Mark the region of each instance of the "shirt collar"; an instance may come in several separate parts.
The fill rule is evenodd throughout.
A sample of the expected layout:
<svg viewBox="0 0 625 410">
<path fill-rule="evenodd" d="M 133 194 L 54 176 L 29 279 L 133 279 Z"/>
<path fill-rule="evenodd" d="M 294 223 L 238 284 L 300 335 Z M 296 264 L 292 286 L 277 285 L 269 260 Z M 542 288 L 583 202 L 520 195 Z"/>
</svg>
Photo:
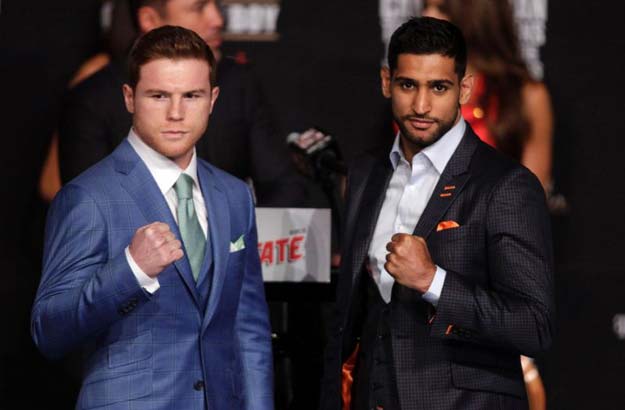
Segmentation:
<svg viewBox="0 0 625 410">
<path fill-rule="evenodd" d="M 187 168 L 183 170 L 174 162 L 149 146 L 131 128 L 127 140 L 145 164 L 153 177 L 158 186 L 160 191 L 164 195 L 170 190 L 183 172 L 189 175 L 193 180 L 196 187 L 200 187 L 197 175 L 197 158 L 195 148 L 193 150 L 193 154 L 190 162 Z"/>
<path fill-rule="evenodd" d="M 459 144 L 466 130 L 466 124 L 462 116 L 459 121 L 435 143 L 421 150 L 418 154 L 413 157 L 413 161 L 421 154 L 426 157 L 440 174 L 442 174 L 446 166 Z M 390 160 L 394 170 L 401 160 L 406 160 L 403 152 L 400 146 L 400 132 L 397 133 L 390 155 Z"/>
</svg>

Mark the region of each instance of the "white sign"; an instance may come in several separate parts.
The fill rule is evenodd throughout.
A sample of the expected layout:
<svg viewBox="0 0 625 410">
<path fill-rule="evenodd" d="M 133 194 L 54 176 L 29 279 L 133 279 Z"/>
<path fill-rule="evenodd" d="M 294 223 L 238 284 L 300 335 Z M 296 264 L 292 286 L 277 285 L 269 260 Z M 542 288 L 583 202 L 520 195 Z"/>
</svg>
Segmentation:
<svg viewBox="0 0 625 410">
<path fill-rule="evenodd" d="M 280 12 L 280 0 L 222 0 L 220 3 L 227 22 L 223 35 L 224 41 L 277 41 L 279 37 L 277 30 L 277 23 Z"/>
<path fill-rule="evenodd" d="M 329 209 L 295 208 L 257 208 L 256 212 L 258 232 L 258 249 L 260 257 L 264 281 L 269 282 L 317 282 L 330 283 L 331 214 Z"/>
<path fill-rule="evenodd" d="M 614 332 L 618 339 L 623 340 L 625 340 L 625 314 L 616 314 L 613 318 L 613 328 Z"/>
</svg>

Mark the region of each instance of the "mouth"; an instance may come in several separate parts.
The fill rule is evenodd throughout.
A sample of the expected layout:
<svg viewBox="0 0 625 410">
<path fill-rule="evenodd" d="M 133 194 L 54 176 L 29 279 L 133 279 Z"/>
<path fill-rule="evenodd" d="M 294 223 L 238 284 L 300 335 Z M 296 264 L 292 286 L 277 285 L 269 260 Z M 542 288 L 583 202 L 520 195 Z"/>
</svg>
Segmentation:
<svg viewBox="0 0 625 410">
<path fill-rule="evenodd" d="M 168 138 L 175 139 L 181 138 L 188 134 L 188 131 L 180 130 L 166 130 L 161 132 L 163 135 Z"/>
<path fill-rule="evenodd" d="M 406 119 L 408 123 L 410 123 L 412 127 L 416 129 L 423 130 L 427 129 L 434 125 L 437 121 L 433 119 L 424 118 L 416 117 L 410 117 Z"/>
</svg>

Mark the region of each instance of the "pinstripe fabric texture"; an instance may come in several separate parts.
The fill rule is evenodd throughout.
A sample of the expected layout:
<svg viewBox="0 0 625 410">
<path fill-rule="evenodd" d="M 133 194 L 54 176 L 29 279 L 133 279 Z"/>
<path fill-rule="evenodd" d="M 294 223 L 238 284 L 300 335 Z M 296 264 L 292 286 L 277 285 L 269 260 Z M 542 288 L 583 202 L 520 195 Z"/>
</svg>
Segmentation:
<svg viewBox="0 0 625 410">
<path fill-rule="evenodd" d="M 47 223 L 43 274 L 32 312 L 32 333 L 37 346 L 47 357 L 58 357 L 73 349 L 81 348 L 84 356 L 83 382 L 76 409 L 187 409 L 192 410 L 273 409 L 272 366 L 270 331 L 258 256 L 254 212 L 250 193 L 244 183 L 202 161 L 198 161 L 198 176 L 207 207 L 213 251 L 212 266 L 205 258 L 201 270 L 213 269 L 212 290 L 205 304 L 196 286 L 186 257 L 169 266 L 159 275 L 160 289 L 153 294 L 146 293 L 139 285 L 125 259 L 124 251 L 137 228 L 156 221 L 166 222 L 179 239 L 180 234 L 163 196 L 145 166 L 126 140 L 114 153 L 65 186 L 52 204 Z M 245 239 L 245 249 L 230 254 L 229 245 L 243 234 Z"/>
<path fill-rule="evenodd" d="M 462 141 L 447 166 L 413 234 L 425 237 L 433 261 L 448 271 L 437 309 L 424 301 L 419 293 L 398 284 L 394 285 L 388 318 L 391 334 L 393 363 L 401 410 L 443 409 L 524 409 L 527 405 L 519 358 L 520 354 L 533 355 L 546 349 L 551 343 L 553 324 L 552 248 L 549 221 L 542 189 L 536 178 L 526 169 L 503 156 L 477 139 L 469 127 Z M 362 158 L 352 169 L 348 196 L 358 193 L 355 198 L 348 199 L 344 254 L 337 292 L 337 311 L 326 352 L 321 404 L 321 409 L 340 409 L 339 385 L 341 364 L 360 337 L 364 299 L 362 281 L 366 253 L 392 170 L 386 153 Z M 460 227 L 438 231 L 435 226 L 442 221 L 455 221 Z"/>
</svg>

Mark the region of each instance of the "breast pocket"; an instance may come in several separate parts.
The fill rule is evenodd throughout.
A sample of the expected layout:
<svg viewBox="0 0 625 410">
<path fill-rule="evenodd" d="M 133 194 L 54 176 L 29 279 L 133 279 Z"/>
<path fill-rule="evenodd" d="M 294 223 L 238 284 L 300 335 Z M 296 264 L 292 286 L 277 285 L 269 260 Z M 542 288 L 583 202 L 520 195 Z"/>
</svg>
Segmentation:
<svg viewBox="0 0 625 410">
<path fill-rule="evenodd" d="M 456 228 L 451 228 L 432 233 L 427 241 L 429 250 L 435 263 L 444 268 L 459 272 L 469 271 L 477 269 L 483 265 L 486 256 L 485 247 L 484 230 L 480 225 L 462 225 Z"/>
</svg>

